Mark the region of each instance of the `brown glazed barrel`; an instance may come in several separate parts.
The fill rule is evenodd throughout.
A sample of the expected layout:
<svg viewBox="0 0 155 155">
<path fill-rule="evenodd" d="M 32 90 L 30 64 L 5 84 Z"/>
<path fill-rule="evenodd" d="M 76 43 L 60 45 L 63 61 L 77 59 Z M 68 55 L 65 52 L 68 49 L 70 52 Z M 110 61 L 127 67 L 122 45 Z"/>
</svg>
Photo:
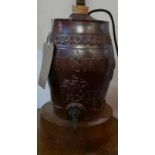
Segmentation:
<svg viewBox="0 0 155 155">
<path fill-rule="evenodd" d="M 54 56 L 51 67 L 49 75 L 49 83 L 51 91 L 51 94 L 54 105 L 54 110 L 56 114 L 60 117 L 64 119 L 68 119 L 70 114 L 70 110 L 75 107 L 81 111 L 81 120 L 88 120 L 94 118 L 103 110 L 105 102 L 105 98 L 108 88 L 110 82 L 112 78 L 115 65 L 114 55 L 113 50 L 111 38 L 109 32 L 109 22 L 96 20 L 88 15 L 72 14 L 69 19 L 56 19 L 54 20 L 52 32 L 50 37 L 50 41 L 54 43 Z"/>
</svg>

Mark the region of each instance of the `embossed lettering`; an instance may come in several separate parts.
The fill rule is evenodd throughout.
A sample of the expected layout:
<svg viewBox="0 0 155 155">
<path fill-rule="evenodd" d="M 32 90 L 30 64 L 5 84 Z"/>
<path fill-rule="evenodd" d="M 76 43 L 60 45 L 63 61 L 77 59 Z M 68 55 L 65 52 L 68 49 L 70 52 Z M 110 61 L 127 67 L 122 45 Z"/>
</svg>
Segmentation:
<svg viewBox="0 0 155 155">
<path fill-rule="evenodd" d="M 100 45 L 104 43 L 107 39 L 106 38 L 103 34 L 95 34 L 91 33 L 93 34 L 58 34 L 56 35 L 54 40 L 55 44 L 66 45 L 93 45 L 91 46 L 96 45 Z"/>
</svg>

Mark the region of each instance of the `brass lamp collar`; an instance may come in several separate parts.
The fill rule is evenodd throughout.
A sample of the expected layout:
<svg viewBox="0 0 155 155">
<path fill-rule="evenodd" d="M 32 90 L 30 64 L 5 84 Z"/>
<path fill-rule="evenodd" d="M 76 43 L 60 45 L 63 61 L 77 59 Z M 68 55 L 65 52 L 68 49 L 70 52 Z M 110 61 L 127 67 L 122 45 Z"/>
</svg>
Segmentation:
<svg viewBox="0 0 155 155">
<path fill-rule="evenodd" d="M 89 8 L 85 5 L 85 0 L 76 0 L 76 6 L 73 6 L 72 9 L 73 13 L 76 14 L 88 14 L 88 12 Z"/>
<path fill-rule="evenodd" d="M 73 13 L 76 14 L 88 14 L 89 7 L 88 7 L 84 5 L 75 5 L 77 6 L 73 6 L 72 9 Z"/>
</svg>

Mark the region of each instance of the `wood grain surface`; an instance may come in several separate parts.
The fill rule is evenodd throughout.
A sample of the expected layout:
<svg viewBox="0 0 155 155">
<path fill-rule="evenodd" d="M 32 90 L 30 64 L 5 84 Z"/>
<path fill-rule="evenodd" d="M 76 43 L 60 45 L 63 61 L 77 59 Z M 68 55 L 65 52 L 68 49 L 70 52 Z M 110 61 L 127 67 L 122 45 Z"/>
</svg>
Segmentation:
<svg viewBox="0 0 155 155">
<path fill-rule="evenodd" d="M 38 109 L 38 155 L 116 155 L 118 154 L 117 149 L 117 132 L 118 124 L 117 119 L 111 116 L 111 112 L 110 107 L 107 106 L 107 112 L 104 112 L 103 118 L 104 116 L 104 118 L 108 116 L 109 115 L 110 117 L 102 122 L 98 123 L 91 123 L 86 122 L 86 125 L 83 121 L 83 125 L 79 126 L 76 132 L 74 132 L 71 125 L 58 118 L 51 112 L 52 110 L 51 106 L 53 106 L 49 103 L 40 109 Z"/>
</svg>

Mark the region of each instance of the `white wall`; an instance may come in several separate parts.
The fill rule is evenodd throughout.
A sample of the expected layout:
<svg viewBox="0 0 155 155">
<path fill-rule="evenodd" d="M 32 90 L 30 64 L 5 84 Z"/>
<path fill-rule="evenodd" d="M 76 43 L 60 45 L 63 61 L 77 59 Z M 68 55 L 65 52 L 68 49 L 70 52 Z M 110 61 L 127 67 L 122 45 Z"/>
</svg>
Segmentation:
<svg viewBox="0 0 155 155">
<path fill-rule="evenodd" d="M 37 51 L 38 58 L 37 56 L 38 62 L 38 77 L 39 75 L 42 58 L 42 47 L 43 43 L 46 39 L 47 35 L 49 32 L 51 27 L 51 23 L 50 22 L 52 18 L 68 18 L 72 11 L 72 5 L 74 5 L 76 1 L 77 0 L 38 0 L 38 46 L 37 44 L 38 52 Z M 90 10 L 99 8 L 103 8 L 109 10 L 113 14 L 116 26 L 116 32 L 117 34 L 118 26 L 118 0 L 86 0 L 88 7 L 89 5 Z M 115 115 L 117 115 L 117 83 L 118 85 L 117 78 L 117 67 L 116 65 L 115 73 L 108 92 L 107 97 L 108 103 L 113 107 Z M 38 107 L 41 107 L 46 101 L 50 100 L 50 97 L 48 85 L 46 85 L 46 89 L 45 90 L 41 89 L 38 85 L 37 91 L 38 103 Z M 97 14 L 92 15 L 97 18 L 97 19 L 110 21 L 111 24 L 110 18 L 104 13 L 95 13 Z M 112 28 L 110 24 L 110 32 L 112 32 Z M 115 47 L 114 45 L 114 49 L 115 51 Z"/>
</svg>

